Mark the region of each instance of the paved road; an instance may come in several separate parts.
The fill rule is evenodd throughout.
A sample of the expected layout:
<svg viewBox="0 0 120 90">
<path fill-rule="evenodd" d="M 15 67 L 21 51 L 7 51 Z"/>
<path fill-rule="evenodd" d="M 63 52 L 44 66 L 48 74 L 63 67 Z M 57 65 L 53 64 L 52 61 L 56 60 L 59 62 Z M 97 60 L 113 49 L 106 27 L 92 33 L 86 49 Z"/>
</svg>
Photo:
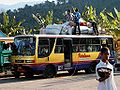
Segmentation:
<svg viewBox="0 0 120 90">
<path fill-rule="evenodd" d="M 0 90 L 68 90 L 66 89 L 73 90 L 97 90 L 97 86 L 98 82 L 95 79 L 95 74 L 91 74 L 87 75 L 89 74 L 80 73 L 74 76 L 68 76 L 65 72 L 64 74 L 60 74 L 55 78 L 47 79 L 43 79 L 43 77 L 41 76 L 36 76 L 32 79 L 27 79 L 23 77 L 22 77 L 19 79 L 14 79 L 13 77 L 1 78 L 0 79 Z M 115 73 L 115 80 L 118 90 L 120 90 L 120 73 Z"/>
</svg>

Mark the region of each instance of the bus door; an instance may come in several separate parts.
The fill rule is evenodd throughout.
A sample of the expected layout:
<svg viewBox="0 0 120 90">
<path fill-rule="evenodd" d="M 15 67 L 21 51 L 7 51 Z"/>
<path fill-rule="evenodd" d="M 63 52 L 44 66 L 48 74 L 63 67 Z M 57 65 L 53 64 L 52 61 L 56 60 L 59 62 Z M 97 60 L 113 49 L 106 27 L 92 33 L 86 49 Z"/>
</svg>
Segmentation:
<svg viewBox="0 0 120 90">
<path fill-rule="evenodd" d="M 65 38 L 63 39 L 64 51 L 64 68 L 66 69 L 70 69 L 72 65 L 72 39 L 70 38 Z"/>
</svg>

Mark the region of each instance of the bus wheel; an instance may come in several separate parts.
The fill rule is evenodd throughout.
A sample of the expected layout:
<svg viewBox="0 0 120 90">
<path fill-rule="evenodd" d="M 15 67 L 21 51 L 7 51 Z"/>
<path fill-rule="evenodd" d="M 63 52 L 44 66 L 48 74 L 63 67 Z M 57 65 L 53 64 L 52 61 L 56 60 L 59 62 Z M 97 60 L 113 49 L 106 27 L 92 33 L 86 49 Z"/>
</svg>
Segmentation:
<svg viewBox="0 0 120 90">
<path fill-rule="evenodd" d="M 33 72 L 31 71 L 26 71 L 24 74 L 26 78 L 32 78 L 33 76 Z"/>
<path fill-rule="evenodd" d="M 15 78 L 19 78 L 20 76 L 20 72 L 15 72 L 13 73 Z"/>
<path fill-rule="evenodd" d="M 68 73 L 71 75 L 73 75 L 77 74 L 78 71 L 73 69 L 69 70 L 68 69 Z"/>
<path fill-rule="evenodd" d="M 34 74 L 32 69 L 28 67 L 25 67 L 25 73 L 24 74 L 26 78 L 32 78 Z"/>
<path fill-rule="evenodd" d="M 43 73 L 45 78 L 51 78 L 55 77 L 56 73 L 57 73 L 55 67 L 51 65 L 50 65 L 46 67 L 44 73 Z"/>
</svg>

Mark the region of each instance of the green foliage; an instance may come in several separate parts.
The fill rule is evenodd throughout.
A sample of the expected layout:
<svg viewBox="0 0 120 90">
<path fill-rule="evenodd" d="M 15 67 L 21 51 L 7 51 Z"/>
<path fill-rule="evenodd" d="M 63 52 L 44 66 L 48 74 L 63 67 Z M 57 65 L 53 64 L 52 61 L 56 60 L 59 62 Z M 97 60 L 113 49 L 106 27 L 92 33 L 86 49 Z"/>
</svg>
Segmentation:
<svg viewBox="0 0 120 90">
<path fill-rule="evenodd" d="M 25 32 L 29 34 L 29 33 L 33 33 L 34 30 L 39 31 L 40 28 L 49 24 L 56 23 L 60 23 L 66 21 L 63 15 L 63 13 L 69 9 L 72 9 L 73 7 L 77 7 L 80 11 L 82 14 L 82 18 L 83 18 L 87 21 L 91 20 L 97 22 L 98 26 L 107 31 L 107 34 L 117 35 L 118 37 L 120 26 L 120 12 L 118 11 L 119 9 L 120 1 L 118 0 L 97 0 L 57 0 L 57 4 L 55 4 L 54 0 L 53 2 L 47 1 L 44 3 L 37 4 L 33 6 L 26 5 L 24 8 L 19 8 L 18 10 L 14 10 L 14 11 L 9 10 L 0 15 L 0 22 L 3 22 L 1 23 L 0 24 L 0 29 L 5 33 L 10 36 L 13 35 L 21 34 L 25 33 L 22 31 L 26 30 Z M 114 12 L 112 11 L 114 6 L 115 7 L 117 8 L 114 8 Z M 112 4 L 112 8 L 111 6 Z"/>
<path fill-rule="evenodd" d="M 52 24 L 53 20 L 53 11 L 48 11 L 48 13 L 45 17 L 41 17 L 41 16 L 38 12 L 35 16 L 35 14 L 32 14 L 33 17 L 40 26 L 41 27 L 51 24 Z"/>
<path fill-rule="evenodd" d="M 5 12 L 3 12 L 3 23 L 1 23 L 0 28 L 0 30 L 4 33 L 9 36 L 13 36 L 18 34 L 20 33 L 23 34 L 22 31 L 22 30 L 25 28 L 20 25 L 24 22 L 24 20 L 17 22 L 16 23 L 15 16 L 10 20 L 9 15 Z M 18 33 L 18 32 L 19 32 L 19 33 Z"/>
<path fill-rule="evenodd" d="M 41 16 L 38 12 L 35 16 L 35 14 L 32 14 L 33 18 L 38 24 L 40 26 L 37 26 L 34 28 L 38 34 L 40 30 L 40 28 L 45 27 L 50 24 L 52 24 L 53 20 L 53 11 L 48 11 L 48 13 L 45 17 L 41 17 Z M 31 33 L 33 32 L 28 32 Z"/>
<path fill-rule="evenodd" d="M 118 0 L 110 0 L 112 1 L 108 0 L 57 0 L 57 4 L 53 1 L 51 2 L 47 0 L 44 2 L 46 3 L 35 4 L 37 5 L 31 6 L 27 5 L 23 8 L 20 8 L 17 10 L 12 11 L 10 10 L 7 11 L 9 16 L 11 17 L 9 18 L 16 16 L 17 20 L 18 19 L 17 21 L 20 21 L 24 19 L 26 21 L 22 24 L 26 29 L 31 28 L 29 29 L 34 29 L 35 26 L 38 26 L 38 24 L 32 17 L 33 12 L 36 15 L 38 12 L 42 18 L 46 18 L 45 17 L 48 13 L 48 11 L 53 11 L 53 19 L 52 23 L 55 23 L 57 20 L 58 19 L 61 21 L 65 21 L 64 18 L 64 16 L 62 14 L 67 10 L 72 8 L 73 7 L 77 7 L 80 11 L 81 13 L 84 12 L 85 6 L 89 6 L 90 10 L 87 11 L 89 11 L 89 15 L 85 15 L 85 17 L 88 17 L 84 19 L 95 19 L 96 21 L 96 17 L 93 17 L 96 16 L 97 15 L 98 16 L 100 11 L 102 11 L 105 7 L 107 10 L 108 11 L 113 11 L 113 7 L 119 8 L 118 9 L 119 11 L 120 1 Z M 3 16 L 1 14 L 0 21 L 1 22 L 3 21 L 1 17 Z M 84 17 L 84 15 L 81 16 Z M 48 22 L 49 21 L 45 22 L 48 23 Z M 111 6 L 112 4 L 112 8 Z M 91 15 L 95 15 L 93 16 Z M 94 11 L 91 11 L 92 10 Z"/>
<path fill-rule="evenodd" d="M 91 6 L 85 6 L 85 10 L 82 14 L 82 16 L 86 21 L 93 20 L 91 21 L 96 21 L 97 16 L 96 15 L 96 9 Z"/>
<path fill-rule="evenodd" d="M 112 12 L 108 12 L 106 10 L 104 10 L 102 12 L 100 12 L 100 15 L 98 19 L 98 23 L 100 28 L 101 27 L 102 29 L 105 29 L 106 32 L 107 32 L 107 34 L 113 35 L 116 40 L 118 38 L 118 35 L 120 35 L 120 32 L 119 32 L 119 25 L 120 25 L 120 22 L 118 18 L 120 15 L 118 15 L 119 12 L 117 11 L 117 9 L 114 9 L 116 13 L 116 16 L 114 16 Z M 117 17 L 116 17 L 117 16 Z"/>
<path fill-rule="evenodd" d="M 3 23 L 5 27 L 8 26 L 9 22 L 9 17 L 7 13 L 5 12 L 3 12 Z"/>
<path fill-rule="evenodd" d="M 53 11 L 48 11 L 48 13 L 44 19 L 45 19 L 45 25 L 47 25 L 52 24 L 53 20 Z"/>
<path fill-rule="evenodd" d="M 96 21 L 98 25 L 98 27 L 101 27 L 102 31 L 104 29 L 107 33 L 105 34 L 108 34 L 113 35 L 116 40 L 120 34 L 120 13 L 115 7 L 114 10 L 116 15 L 115 16 L 112 12 L 108 12 L 106 9 L 106 8 L 101 11 L 97 17 L 96 14 L 96 9 L 95 9 L 91 6 L 85 6 L 85 10 L 82 14 L 82 16 L 86 21 L 93 20 L 91 21 Z"/>
<path fill-rule="evenodd" d="M 117 17 L 117 20 L 120 21 L 120 12 L 118 12 L 118 11 L 115 7 L 114 10 Z"/>
</svg>

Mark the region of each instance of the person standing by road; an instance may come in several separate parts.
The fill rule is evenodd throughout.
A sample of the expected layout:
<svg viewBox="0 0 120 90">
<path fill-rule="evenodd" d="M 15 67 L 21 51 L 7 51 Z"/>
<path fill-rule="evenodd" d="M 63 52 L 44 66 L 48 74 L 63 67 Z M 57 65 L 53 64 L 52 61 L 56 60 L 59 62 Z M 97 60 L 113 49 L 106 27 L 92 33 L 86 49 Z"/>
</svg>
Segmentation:
<svg viewBox="0 0 120 90">
<path fill-rule="evenodd" d="M 110 53 L 109 49 L 107 47 L 103 47 L 101 50 L 101 54 L 102 60 L 99 60 L 101 61 L 97 64 L 96 69 L 96 74 L 97 78 L 95 78 L 99 81 L 98 90 L 117 90 L 114 80 L 113 70 L 113 66 L 109 63 L 109 59 Z"/>
</svg>

